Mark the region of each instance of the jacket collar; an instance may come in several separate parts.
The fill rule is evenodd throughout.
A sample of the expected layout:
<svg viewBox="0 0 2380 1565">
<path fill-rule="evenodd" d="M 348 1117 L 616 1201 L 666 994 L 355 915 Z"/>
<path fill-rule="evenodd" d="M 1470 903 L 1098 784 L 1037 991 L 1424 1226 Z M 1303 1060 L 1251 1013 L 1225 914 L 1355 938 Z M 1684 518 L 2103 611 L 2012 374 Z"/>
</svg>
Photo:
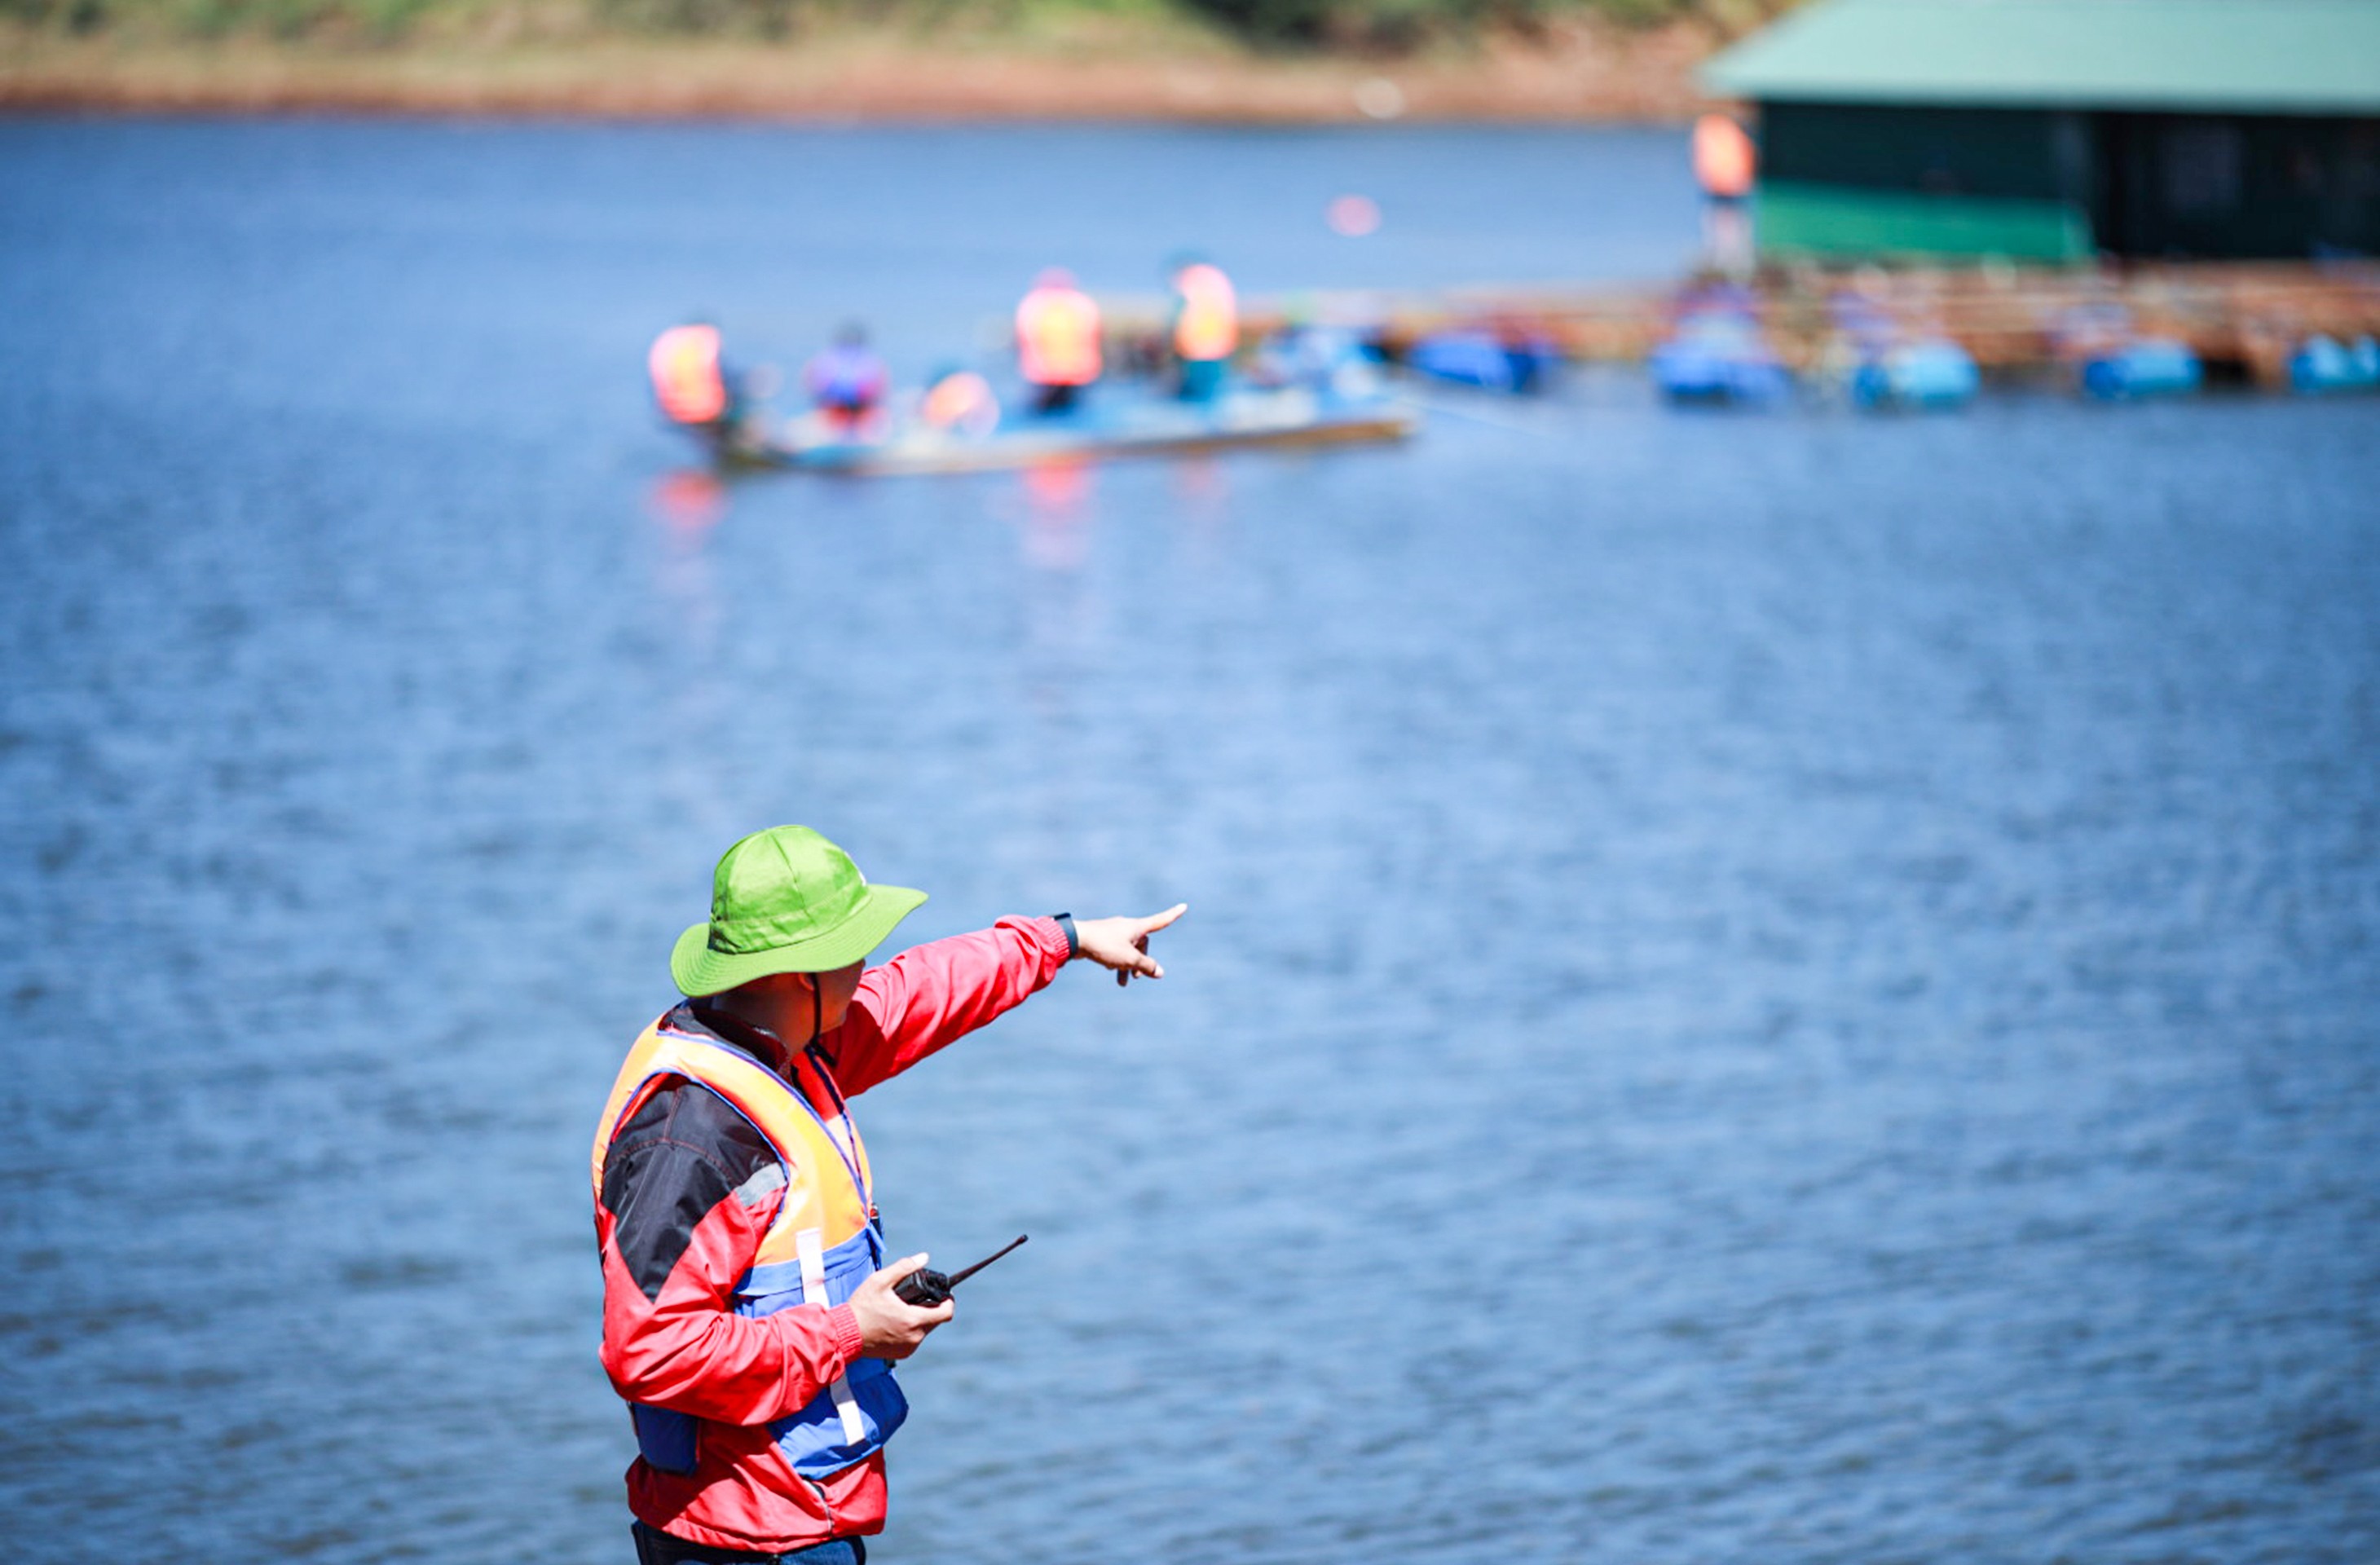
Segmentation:
<svg viewBox="0 0 2380 1565">
<path fill-rule="evenodd" d="M 669 1014 L 669 1024 L 676 1029 L 707 1037 L 749 1058 L 788 1083 L 794 1085 L 793 1053 L 781 1039 L 769 1032 L 702 1005 L 698 999 L 682 1001 Z"/>
</svg>

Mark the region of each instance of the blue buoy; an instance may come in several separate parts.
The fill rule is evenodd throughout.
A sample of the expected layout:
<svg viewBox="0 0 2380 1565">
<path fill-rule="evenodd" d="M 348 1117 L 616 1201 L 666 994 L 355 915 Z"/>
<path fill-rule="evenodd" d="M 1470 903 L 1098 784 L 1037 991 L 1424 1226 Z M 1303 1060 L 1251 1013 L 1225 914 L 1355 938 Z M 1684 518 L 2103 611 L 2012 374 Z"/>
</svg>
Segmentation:
<svg viewBox="0 0 2380 1565">
<path fill-rule="evenodd" d="M 1980 372 L 1971 353 L 1947 338 L 1928 338 L 1894 347 L 1857 366 L 1851 382 L 1852 399 L 1862 406 L 1899 406 L 1915 408 L 1951 408 L 1972 401 L 1980 387 Z"/>
<path fill-rule="evenodd" d="M 2082 371 L 2082 385 L 2086 394 L 2103 400 L 2123 400 L 2147 396 L 2184 394 L 2199 389 L 2204 373 L 2197 354 L 2185 344 L 2171 339 L 2143 338 L 2085 360 Z"/>
<path fill-rule="evenodd" d="M 2380 388 L 2380 345 L 2370 335 L 2359 336 L 2350 345 L 2326 335 L 2315 335 L 2302 345 L 2290 360 L 2290 383 L 2297 392 L 2310 394 L 2363 391 Z"/>
<path fill-rule="evenodd" d="M 1689 316 L 1670 337 L 1650 355 L 1647 367 L 1662 394 L 1677 401 L 1761 402 L 1782 396 L 1791 387 L 1791 375 L 1752 320 L 1730 313 L 1710 312 Z"/>
<path fill-rule="evenodd" d="M 1407 356 L 1407 364 L 1415 370 L 1438 380 L 1491 391 L 1524 394 L 1537 390 L 1560 365 L 1560 351 L 1551 342 L 1532 335 L 1502 334 L 1480 329 L 1436 333 L 1417 340 Z"/>
</svg>

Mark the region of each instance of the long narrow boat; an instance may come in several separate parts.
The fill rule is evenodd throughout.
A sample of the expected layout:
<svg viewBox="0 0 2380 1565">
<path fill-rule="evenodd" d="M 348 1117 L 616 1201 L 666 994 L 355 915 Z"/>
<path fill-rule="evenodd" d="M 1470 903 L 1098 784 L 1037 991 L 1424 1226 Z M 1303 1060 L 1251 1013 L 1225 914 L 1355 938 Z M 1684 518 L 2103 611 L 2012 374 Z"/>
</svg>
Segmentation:
<svg viewBox="0 0 2380 1565">
<path fill-rule="evenodd" d="M 1194 454 L 1247 447 L 1295 447 L 1402 440 L 1415 432 L 1417 418 L 1406 405 L 1382 400 L 1338 402 L 1294 388 L 1233 393 L 1206 406 L 1151 400 L 1095 405 L 1080 413 L 1018 421 L 979 437 L 912 426 L 874 443 L 818 437 L 805 420 L 797 420 L 786 439 L 746 456 L 766 466 L 824 473 L 866 476 L 954 473 L 1023 467 L 1061 462 Z"/>
</svg>

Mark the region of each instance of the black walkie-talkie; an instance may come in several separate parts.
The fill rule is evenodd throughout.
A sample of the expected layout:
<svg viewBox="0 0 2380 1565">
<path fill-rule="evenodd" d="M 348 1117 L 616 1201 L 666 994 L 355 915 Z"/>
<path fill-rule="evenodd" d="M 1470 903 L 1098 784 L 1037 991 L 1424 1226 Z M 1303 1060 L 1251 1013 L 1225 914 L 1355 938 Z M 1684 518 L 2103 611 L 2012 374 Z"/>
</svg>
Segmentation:
<svg viewBox="0 0 2380 1565">
<path fill-rule="evenodd" d="M 950 1298 L 952 1292 L 959 1283 L 1026 1243 L 1028 1236 L 1020 1234 L 1014 1241 L 991 1256 L 954 1274 L 947 1274 L 927 1268 L 921 1268 L 905 1276 L 892 1286 L 896 1297 L 914 1306 L 930 1309 Z"/>
</svg>

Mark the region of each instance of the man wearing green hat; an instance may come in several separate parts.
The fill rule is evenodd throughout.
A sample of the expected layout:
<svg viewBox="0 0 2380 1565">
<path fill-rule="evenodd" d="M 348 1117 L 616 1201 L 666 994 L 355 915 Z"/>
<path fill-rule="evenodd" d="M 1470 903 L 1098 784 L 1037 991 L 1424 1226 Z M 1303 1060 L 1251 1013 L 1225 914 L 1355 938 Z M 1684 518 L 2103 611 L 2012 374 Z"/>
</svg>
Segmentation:
<svg viewBox="0 0 2380 1565">
<path fill-rule="evenodd" d="M 626 1479 L 642 1565 L 741 1560 L 859 1565 L 886 1510 L 881 1450 L 907 1413 L 891 1368 L 953 1316 L 953 1304 L 913 1307 L 892 1291 L 926 1256 L 887 1260 L 866 1153 L 845 1101 L 988 1023 L 1038 990 L 1077 956 L 1130 978 L 1163 977 L 1147 944 L 1185 908 L 1145 918 L 1002 918 L 992 928 L 917 946 L 873 970 L 863 960 L 926 896 L 867 882 L 844 851 L 808 828 L 787 825 L 747 836 L 729 849 L 715 869 L 710 917 L 679 938 L 671 970 L 686 999 L 644 1031 L 621 1069 L 594 1141 L 592 1175 L 605 1298 L 602 1363 L 633 1415 L 640 1452 Z"/>
</svg>

